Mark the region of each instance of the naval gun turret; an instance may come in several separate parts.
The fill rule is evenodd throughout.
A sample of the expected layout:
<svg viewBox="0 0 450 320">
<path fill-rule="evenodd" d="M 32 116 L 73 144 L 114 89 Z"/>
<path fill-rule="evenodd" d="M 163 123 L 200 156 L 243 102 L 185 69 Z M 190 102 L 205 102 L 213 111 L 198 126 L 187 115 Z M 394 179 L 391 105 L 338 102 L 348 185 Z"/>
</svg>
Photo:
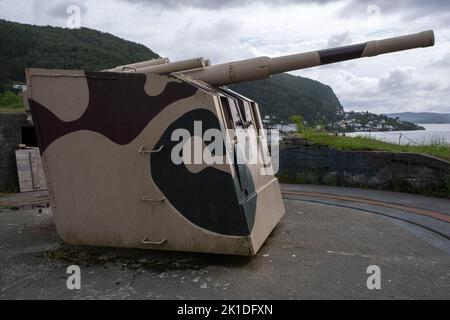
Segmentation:
<svg viewBox="0 0 450 320">
<path fill-rule="evenodd" d="M 284 207 L 274 166 L 268 154 L 267 142 L 257 103 L 226 88 L 229 84 L 268 78 L 274 74 L 387 53 L 434 45 L 434 35 L 432 31 L 338 48 L 273 58 L 263 57 L 216 65 L 202 58 L 171 62 L 166 58 L 136 63 L 98 72 L 75 70 L 27 69 L 28 98 L 46 173 L 57 232 L 65 242 L 73 244 L 247 255 L 255 255 L 284 214 Z"/>
</svg>

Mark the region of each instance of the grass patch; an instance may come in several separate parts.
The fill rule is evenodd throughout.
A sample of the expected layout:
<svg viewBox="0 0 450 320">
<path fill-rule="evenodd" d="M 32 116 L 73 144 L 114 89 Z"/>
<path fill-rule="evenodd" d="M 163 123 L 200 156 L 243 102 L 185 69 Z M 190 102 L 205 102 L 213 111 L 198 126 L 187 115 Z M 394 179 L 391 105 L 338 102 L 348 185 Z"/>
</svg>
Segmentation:
<svg viewBox="0 0 450 320">
<path fill-rule="evenodd" d="M 14 193 L 18 193 L 19 191 L 18 187 L 14 184 L 10 184 L 10 185 L 5 186 L 1 188 L 0 189 L 0 197 L 6 196 L 6 195 Z"/>
<path fill-rule="evenodd" d="M 311 129 L 306 129 L 301 134 L 302 137 L 307 140 L 317 144 L 332 147 L 339 150 L 362 151 L 378 151 L 401 152 L 420 153 L 429 155 L 449 161 L 450 161 L 450 144 L 440 139 L 435 139 L 428 145 L 398 145 L 366 137 L 350 137 L 338 136 L 327 133 L 319 133 Z"/>
<path fill-rule="evenodd" d="M 4 92 L 6 93 L 0 94 L 0 112 L 25 112 L 25 109 L 23 105 L 22 98 L 19 96 L 9 91 Z"/>
</svg>

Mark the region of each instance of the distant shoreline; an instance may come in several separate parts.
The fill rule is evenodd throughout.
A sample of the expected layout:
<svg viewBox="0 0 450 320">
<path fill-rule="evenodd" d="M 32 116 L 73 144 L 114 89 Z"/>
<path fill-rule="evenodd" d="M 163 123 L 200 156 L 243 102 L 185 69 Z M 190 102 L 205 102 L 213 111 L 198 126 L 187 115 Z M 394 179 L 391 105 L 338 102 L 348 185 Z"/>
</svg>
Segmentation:
<svg viewBox="0 0 450 320">
<path fill-rule="evenodd" d="M 358 132 L 348 133 L 349 136 L 369 136 L 380 140 L 389 142 L 394 143 L 399 143 L 406 144 L 410 143 L 420 145 L 425 145 L 439 142 L 441 144 L 450 143 L 450 123 L 437 123 L 433 124 L 419 124 L 425 127 L 426 130 L 400 131 L 376 132 Z"/>
<path fill-rule="evenodd" d="M 382 130 L 362 131 L 353 131 L 341 132 L 344 133 L 377 133 L 377 132 L 382 133 L 386 133 L 393 132 L 391 133 L 408 132 L 413 132 L 428 131 L 432 129 L 428 128 L 428 129 L 424 126 L 434 126 L 432 125 L 438 126 L 442 126 L 449 125 L 450 128 L 450 122 L 448 123 L 414 123 L 417 125 L 423 127 L 423 129 L 411 130 Z"/>
<path fill-rule="evenodd" d="M 450 124 L 450 113 L 444 113 L 422 112 L 404 112 L 402 113 L 396 113 L 386 114 L 387 117 L 394 118 L 398 118 L 403 121 L 411 122 L 417 124 Z"/>
</svg>

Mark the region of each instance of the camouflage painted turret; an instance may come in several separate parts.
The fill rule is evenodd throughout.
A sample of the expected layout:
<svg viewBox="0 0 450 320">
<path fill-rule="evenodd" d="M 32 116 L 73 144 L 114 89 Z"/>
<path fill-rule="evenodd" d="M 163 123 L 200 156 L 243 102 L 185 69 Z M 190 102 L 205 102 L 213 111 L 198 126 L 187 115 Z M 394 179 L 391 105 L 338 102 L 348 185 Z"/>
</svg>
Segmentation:
<svg viewBox="0 0 450 320">
<path fill-rule="evenodd" d="M 47 176 L 57 232 L 65 242 L 73 244 L 186 251 L 245 255 L 255 255 L 285 212 L 279 186 L 268 152 L 267 143 L 258 106 L 255 102 L 221 86 L 233 83 L 267 78 L 273 74 L 413 48 L 432 46 L 434 42 L 433 31 L 413 35 L 339 48 L 275 58 L 264 57 L 213 66 L 207 59 L 199 58 L 171 63 L 167 58 L 137 63 L 99 72 L 34 69 L 27 69 L 28 97 Z M 258 157 L 256 162 L 247 157 L 248 145 Z"/>
</svg>

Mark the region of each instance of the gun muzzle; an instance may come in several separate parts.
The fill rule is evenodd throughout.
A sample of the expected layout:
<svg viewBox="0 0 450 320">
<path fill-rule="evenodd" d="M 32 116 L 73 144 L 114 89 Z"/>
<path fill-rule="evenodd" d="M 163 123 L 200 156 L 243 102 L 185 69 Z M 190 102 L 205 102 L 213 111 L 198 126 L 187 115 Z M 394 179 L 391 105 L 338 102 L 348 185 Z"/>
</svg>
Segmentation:
<svg viewBox="0 0 450 320">
<path fill-rule="evenodd" d="M 180 72 L 194 79 L 203 81 L 213 86 L 220 86 L 243 82 L 269 78 L 271 75 L 323 65 L 367 57 L 371 57 L 383 54 L 423 47 L 433 46 L 435 42 L 434 32 L 430 30 L 414 34 L 381 40 L 370 41 L 365 43 L 335 48 L 291 55 L 274 58 L 264 57 L 256 58 L 212 66 L 195 70 L 191 70 Z"/>
</svg>

